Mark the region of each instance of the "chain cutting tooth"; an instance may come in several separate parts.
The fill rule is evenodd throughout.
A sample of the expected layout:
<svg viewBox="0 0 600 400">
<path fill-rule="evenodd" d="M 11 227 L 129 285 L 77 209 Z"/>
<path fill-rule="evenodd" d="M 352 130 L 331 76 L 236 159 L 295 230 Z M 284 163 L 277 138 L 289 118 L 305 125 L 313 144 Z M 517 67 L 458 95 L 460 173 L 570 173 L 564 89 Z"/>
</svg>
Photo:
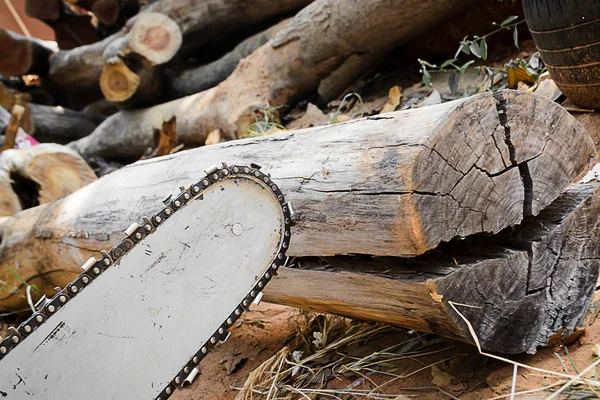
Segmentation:
<svg viewBox="0 0 600 400">
<path fill-rule="evenodd" d="M 45 294 L 35 303 L 34 308 L 36 311 L 40 311 L 44 309 L 49 300 Z"/>
<path fill-rule="evenodd" d="M 89 272 L 90 269 L 96 264 L 97 260 L 95 257 L 91 257 L 82 265 L 81 269 L 82 268 L 84 272 Z"/>
<path fill-rule="evenodd" d="M 182 387 L 187 385 L 191 384 L 196 377 L 200 372 L 201 371 L 197 368 L 193 368 L 193 369 L 187 376 L 182 384 Z"/>
<path fill-rule="evenodd" d="M 129 237 L 139 228 L 139 224 L 137 222 L 133 222 L 125 231 L 125 235 Z"/>
<path fill-rule="evenodd" d="M 259 305 L 261 303 L 262 299 L 264 296 L 263 292 L 259 292 L 257 296 L 256 296 L 252 302 L 253 305 Z"/>
<path fill-rule="evenodd" d="M 212 175 L 214 173 L 219 169 L 218 165 L 213 165 L 208 168 L 209 169 L 204 170 L 205 174 L 208 176 Z"/>
</svg>

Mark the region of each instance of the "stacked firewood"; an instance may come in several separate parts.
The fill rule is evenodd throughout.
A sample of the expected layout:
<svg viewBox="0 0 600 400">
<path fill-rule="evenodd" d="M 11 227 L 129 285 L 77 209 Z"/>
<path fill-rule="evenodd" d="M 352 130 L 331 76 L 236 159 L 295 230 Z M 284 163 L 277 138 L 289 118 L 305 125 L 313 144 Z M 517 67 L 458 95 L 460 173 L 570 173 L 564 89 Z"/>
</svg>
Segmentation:
<svg viewBox="0 0 600 400">
<path fill-rule="evenodd" d="M 27 13 L 44 21 L 56 31 L 56 44 L 0 30 L 0 72 L 2 76 L 0 122 L 7 147 L 0 155 L 0 215 L 9 216 L 1 226 L 0 265 L 18 263 L 21 278 L 45 291 L 69 282 L 87 258 L 121 240 L 123 231 L 144 210 L 152 214 L 161 198 L 175 187 L 200 180 L 199 171 L 217 162 L 262 164 L 297 206 L 297 219 L 289 252 L 296 267 L 284 270 L 265 293 L 270 300 L 309 309 L 381 321 L 469 341 L 473 338 L 461 317 L 453 311 L 452 302 L 475 306 L 463 309 L 486 348 L 507 353 L 533 351 L 557 333 L 571 334 L 582 321 L 598 275 L 600 204 L 597 185 L 573 184 L 590 168 L 596 155 L 594 143 L 584 129 L 559 105 L 536 95 L 507 91 L 335 125 L 210 146 L 205 144 L 246 138 L 252 125 L 268 116 L 277 122 L 294 104 L 309 99 L 320 105 L 343 96 L 349 86 L 392 54 L 397 62 L 415 63 L 415 51 L 435 56 L 455 48 L 440 49 L 440 43 L 460 41 L 466 33 L 514 12 L 520 5 L 470 0 L 359 0 L 350 2 L 338 0 L 227 1 L 223 0 L 28 0 Z M 0 287 L 0 311 L 21 308 L 24 299 Z M 32 139 L 26 148 L 14 149 L 18 133 Z M 118 168 L 141 159 L 166 155 L 159 159 Z M 181 145 L 196 150 L 169 155 Z M 99 175 L 110 174 L 97 182 L 89 163 Z"/>
</svg>

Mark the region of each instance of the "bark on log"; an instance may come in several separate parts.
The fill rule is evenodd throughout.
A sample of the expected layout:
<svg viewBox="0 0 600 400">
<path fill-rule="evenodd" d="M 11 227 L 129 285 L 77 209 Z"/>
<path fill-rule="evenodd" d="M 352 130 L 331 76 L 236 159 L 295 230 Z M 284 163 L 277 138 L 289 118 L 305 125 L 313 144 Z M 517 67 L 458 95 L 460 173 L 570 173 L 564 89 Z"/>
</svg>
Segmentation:
<svg viewBox="0 0 600 400">
<path fill-rule="evenodd" d="M 105 118 L 102 116 L 85 112 L 81 112 L 55 107 L 33 104 L 28 104 L 33 118 L 33 130 L 32 134 L 39 142 L 51 142 L 61 144 L 65 144 L 84 137 L 90 134 Z"/>
<path fill-rule="evenodd" d="M 0 211 L 0 216 L 6 216 L 14 214 L 22 209 L 33 207 L 39 204 L 45 204 L 71 193 L 84 186 L 96 179 L 94 173 L 84 160 L 66 147 L 55 144 L 41 144 L 30 148 L 5 150 L 0 156 L 0 179 L 2 183 L 0 191 L 0 199 L 11 199 L 0 203 L 4 207 Z"/>
<path fill-rule="evenodd" d="M 119 50 L 123 49 L 123 41 L 133 40 L 132 53 L 136 53 L 153 64 L 162 64 L 170 60 L 181 45 L 182 34 L 190 44 L 198 48 L 221 35 L 253 25 L 270 17 L 298 9 L 308 4 L 310 0 L 259 1 L 250 3 L 242 1 L 225 2 L 221 0 L 202 1 L 198 0 L 160 0 L 149 5 L 139 14 L 128 21 L 124 29 L 97 43 L 79 48 L 69 52 L 61 52 L 53 57 L 50 74 L 54 82 L 64 89 L 84 91 L 97 89 L 105 65 L 116 62 L 115 55 L 126 63 L 133 73 L 140 75 L 140 86 L 137 91 L 142 90 L 147 86 L 153 87 L 157 85 L 153 74 L 143 70 L 152 69 L 153 65 L 139 62 L 141 57 L 121 56 Z M 147 15 L 165 15 L 166 20 L 148 25 L 144 21 Z M 107 94 L 107 99 L 111 100 L 117 88 Z M 113 72 L 109 66 L 103 73 L 108 76 Z M 145 41 L 154 46 L 144 46 Z M 117 94 L 117 102 L 123 96 Z M 105 76 L 106 81 L 115 80 Z M 138 40 L 144 38 L 152 40 Z"/>
<path fill-rule="evenodd" d="M 197 67 L 184 70 L 173 75 L 168 81 L 170 96 L 175 99 L 200 92 L 215 86 L 227 78 L 237 66 L 240 60 L 248 56 L 275 36 L 286 24 L 290 22 L 290 19 L 285 19 L 276 24 L 264 31 L 256 34 L 239 43 L 233 50 L 217 60 L 208 64 Z"/>
<path fill-rule="evenodd" d="M 54 31 L 55 35 L 55 39 L 60 49 L 71 49 L 75 47 L 96 42 L 100 39 L 100 35 L 92 25 L 90 16 L 76 12 L 60 0 L 26 0 L 25 8 L 28 16 L 39 19 L 51 27 Z"/>
<path fill-rule="evenodd" d="M 95 251 L 106 249 L 123 237 L 122 231 L 144 213 L 153 214 L 167 193 L 179 186 L 198 182 L 198 168 L 224 161 L 233 164 L 259 163 L 267 169 L 297 210 L 297 220 L 288 254 L 295 256 L 350 254 L 364 254 L 412 257 L 435 247 L 441 242 L 482 232 L 496 233 L 508 226 L 519 224 L 526 215 L 537 214 L 558 196 L 562 189 L 584 170 L 596 152 L 590 137 L 563 108 L 545 98 L 525 93 L 504 91 L 499 102 L 489 93 L 448 103 L 328 126 L 252 139 L 223 143 L 137 163 L 115 172 L 64 199 L 20 213 L 1 226 L 0 265 L 19 263 L 21 276 L 41 287 L 63 285 L 75 277 L 78 267 Z M 0 292 L 0 308 L 19 306 L 22 299 Z"/>
<path fill-rule="evenodd" d="M 426 255 L 412 259 L 341 257 L 296 260 L 296 268 L 285 268 L 265 289 L 265 300 L 298 307 L 311 311 L 334 313 L 362 319 L 378 321 L 474 343 L 466 325 L 451 307 L 449 301 L 473 306 L 478 308 L 455 306 L 472 324 L 483 348 L 490 351 L 512 354 L 524 352 L 534 353 L 538 347 L 546 344 L 554 334 L 569 335 L 582 324 L 595 289 L 600 261 L 600 184 L 590 185 L 572 185 L 553 203 L 537 217 L 526 221 L 517 233 L 503 232 L 493 237 L 477 237 L 444 245 Z"/>
<path fill-rule="evenodd" d="M 49 56 L 58 50 L 55 43 L 49 42 L 34 38 L 21 35 L 4 29 L 0 29 L 0 75 L 9 76 L 31 74 L 46 75 L 49 70 Z"/>
<path fill-rule="evenodd" d="M 356 54 L 380 53 L 391 49 L 416 36 L 438 22 L 472 4 L 472 0 L 446 0 L 431 2 L 408 0 L 385 1 L 362 0 L 349 6 L 345 1 L 318 0 L 302 10 L 269 42 L 241 61 L 230 77 L 215 88 L 179 100 L 154 107 L 142 112 L 117 114 L 106 121 L 84 142 L 77 143 L 84 154 L 102 155 L 94 151 L 100 151 L 109 157 L 120 156 L 119 152 L 124 149 L 128 152 L 125 156 L 139 158 L 150 144 L 153 129 L 159 129 L 163 120 L 175 115 L 178 122 L 180 143 L 191 145 L 203 145 L 207 134 L 218 128 L 225 138 L 234 138 L 246 136 L 248 126 L 256 120 L 255 112 L 263 110 L 267 104 L 272 107 L 291 105 L 317 89 L 322 79 L 334 73 Z M 117 139 L 114 134 L 119 126 L 128 126 L 129 137 L 135 137 L 140 143 L 132 146 L 119 143 L 117 149 L 106 146 Z M 372 24 L 386 27 L 386 34 L 382 36 L 379 30 L 372 28 Z"/>
</svg>

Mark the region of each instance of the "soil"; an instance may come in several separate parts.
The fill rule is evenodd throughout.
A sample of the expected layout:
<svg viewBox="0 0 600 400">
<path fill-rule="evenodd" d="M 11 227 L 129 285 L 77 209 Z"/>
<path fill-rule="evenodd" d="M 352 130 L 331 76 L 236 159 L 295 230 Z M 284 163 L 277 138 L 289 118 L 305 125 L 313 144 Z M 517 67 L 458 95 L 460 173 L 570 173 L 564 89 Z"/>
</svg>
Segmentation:
<svg viewBox="0 0 600 400">
<path fill-rule="evenodd" d="M 344 393 L 351 385 L 353 391 L 365 390 L 388 395 L 384 398 L 395 399 L 415 398 L 436 400 L 447 399 L 477 400 L 493 398 L 504 395 L 507 399 L 512 386 L 513 366 L 509 364 L 479 354 L 474 346 L 428 335 L 423 340 L 441 340 L 427 351 L 443 350 L 428 356 L 402 360 L 391 368 L 382 368 L 380 372 L 363 379 L 356 375 L 339 375 L 328 382 L 326 388 L 337 389 L 331 396 L 322 396 L 318 399 L 337 398 L 343 399 L 380 398 L 384 397 L 353 396 Z M 176 392 L 172 400 L 233 400 L 250 373 L 264 361 L 275 354 L 296 335 L 296 321 L 300 312 L 294 308 L 264 303 L 244 316 L 242 323 L 233 329 L 230 339 L 205 358 L 201 364 L 201 373 L 191 385 Z M 575 375 L 597 360 L 596 343 L 600 343 L 600 321 L 590 325 L 574 344 L 567 347 L 561 345 L 539 349 L 538 354 L 508 357 L 515 361 L 542 369 Z M 518 367 L 515 387 L 517 392 L 537 389 L 558 381 L 557 377 Z M 379 337 L 376 343 L 367 343 L 369 350 L 375 352 L 389 346 L 391 337 Z M 523 399 L 543 399 L 551 395 L 550 391 L 539 391 L 528 395 L 516 396 Z M 413 371 L 423 369 L 404 379 L 395 379 L 388 375 L 389 371 L 402 372 Z M 591 394 L 589 387 L 569 388 L 571 394 L 576 388 Z M 268 396 L 257 395 L 255 399 L 264 399 Z M 390 334 L 398 336 L 398 331 Z M 437 368 L 430 365 L 436 363 Z"/>
</svg>

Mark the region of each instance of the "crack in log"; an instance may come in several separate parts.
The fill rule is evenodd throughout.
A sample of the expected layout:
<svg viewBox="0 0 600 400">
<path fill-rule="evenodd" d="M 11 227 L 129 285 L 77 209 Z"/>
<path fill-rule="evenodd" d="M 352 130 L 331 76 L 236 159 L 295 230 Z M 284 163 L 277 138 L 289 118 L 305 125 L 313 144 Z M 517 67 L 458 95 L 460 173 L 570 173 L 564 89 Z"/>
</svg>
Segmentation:
<svg viewBox="0 0 600 400">
<path fill-rule="evenodd" d="M 497 92 L 492 96 L 494 96 L 496 108 L 501 126 L 504 128 L 505 138 L 505 142 L 508 148 L 510 161 L 513 167 L 518 166 L 524 189 L 523 212 L 523 218 L 528 217 L 533 215 L 532 209 L 533 195 L 533 182 L 527 162 L 518 163 L 516 159 L 516 150 L 511 140 L 511 129 L 508 123 L 507 112 L 507 104 L 506 100 L 501 92 Z"/>
</svg>

